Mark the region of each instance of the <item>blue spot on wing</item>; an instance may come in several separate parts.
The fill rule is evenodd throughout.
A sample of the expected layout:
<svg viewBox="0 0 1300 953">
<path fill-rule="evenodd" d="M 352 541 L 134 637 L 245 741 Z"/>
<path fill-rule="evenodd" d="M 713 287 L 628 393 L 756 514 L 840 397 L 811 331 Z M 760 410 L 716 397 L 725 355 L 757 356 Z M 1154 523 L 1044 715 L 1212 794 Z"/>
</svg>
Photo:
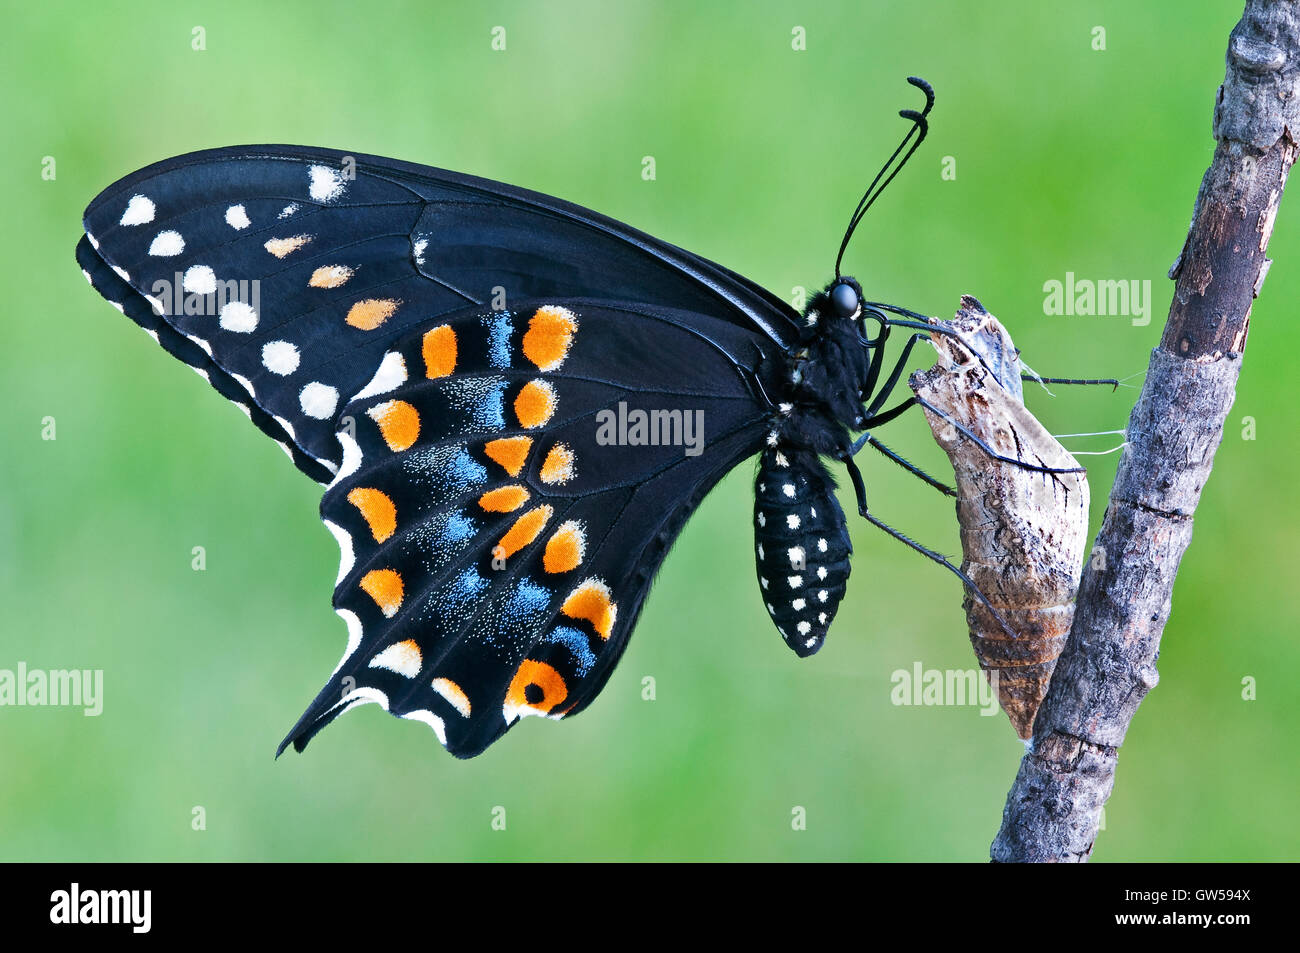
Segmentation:
<svg viewBox="0 0 1300 953">
<path fill-rule="evenodd" d="M 482 317 L 483 323 L 488 327 L 488 350 L 489 360 L 492 366 L 498 368 L 510 368 L 510 339 L 513 332 L 512 312 L 505 311 Z"/>
<path fill-rule="evenodd" d="M 502 618 L 509 625 L 519 624 L 526 625 L 546 613 L 552 593 L 548 590 L 524 578 L 518 583 L 502 610 Z"/>
<path fill-rule="evenodd" d="M 459 543 L 466 541 L 477 532 L 477 528 L 472 520 L 460 513 L 449 516 L 444 532 L 444 537 L 448 542 Z"/>
<path fill-rule="evenodd" d="M 585 677 L 594 665 L 597 659 L 590 647 L 588 637 L 579 631 L 569 627 L 562 626 L 556 628 L 544 638 L 543 643 L 563 646 L 569 650 L 575 660 L 579 677 Z"/>
<path fill-rule="evenodd" d="M 438 499 L 445 499 L 453 496 L 459 497 L 484 484 L 487 479 L 487 469 L 469 455 L 464 443 L 420 449 L 407 454 L 402 466 L 411 479 L 412 484 L 425 490 Z"/>
<path fill-rule="evenodd" d="M 505 428 L 505 396 L 508 382 L 502 377 L 467 377 L 448 381 L 444 391 L 448 408 L 457 412 L 464 422 L 460 432 L 465 433 L 498 430 Z"/>
</svg>

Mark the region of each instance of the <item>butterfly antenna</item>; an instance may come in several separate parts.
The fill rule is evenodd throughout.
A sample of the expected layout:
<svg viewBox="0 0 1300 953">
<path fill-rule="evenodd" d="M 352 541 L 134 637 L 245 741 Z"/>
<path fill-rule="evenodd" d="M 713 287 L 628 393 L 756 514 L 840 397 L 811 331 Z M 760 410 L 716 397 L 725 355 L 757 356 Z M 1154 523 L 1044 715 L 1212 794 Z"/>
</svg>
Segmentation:
<svg viewBox="0 0 1300 953">
<path fill-rule="evenodd" d="M 908 77 L 907 82 L 921 90 L 926 95 L 926 105 L 921 112 L 909 109 L 900 110 L 899 115 L 903 118 L 910 120 L 913 124 L 897 147 L 872 181 L 854 212 L 842 241 L 835 263 L 835 278 L 839 279 L 842 259 L 846 249 L 858 224 L 866 212 L 920 146 L 929 131 L 927 117 L 933 107 L 935 99 L 933 88 L 923 78 Z M 895 161 L 906 147 L 907 151 L 895 165 Z M 918 133 L 917 138 L 912 142 L 912 137 Z"/>
</svg>

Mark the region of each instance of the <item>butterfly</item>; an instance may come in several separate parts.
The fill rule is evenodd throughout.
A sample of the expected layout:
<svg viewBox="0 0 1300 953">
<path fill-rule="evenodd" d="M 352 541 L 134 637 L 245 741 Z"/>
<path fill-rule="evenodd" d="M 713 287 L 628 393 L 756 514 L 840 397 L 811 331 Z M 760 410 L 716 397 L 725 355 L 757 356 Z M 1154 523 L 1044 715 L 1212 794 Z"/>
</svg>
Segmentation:
<svg viewBox="0 0 1300 953">
<path fill-rule="evenodd" d="M 167 159 L 119 180 L 90 202 L 76 256 L 92 287 L 238 407 L 310 477 L 325 486 L 319 513 L 342 550 L 332 603 L 349 632 L 343 659 L 280 747 L 301 750 L 327 723 L 356 705 L 375 702 L 395 716 L 427 723 L 455 756 L 474 757 L 526 715 L 562 719 L 588 706 L 611 676 L 666 552 L 697 505 L 722 476 L 758 453 L 755 501 L 756 566 L 762 599 L 785 642 L 801 657 L 820 649 L 847 586 L 851 543 L 824 456 L 847 465 L 863 516 L 914 546 L 869 513 L 853 455 L 868 443 L 936 485 L 870 435 L 915 402 L 884 411 L 918 332 L 882 382 L 883 349 L 890 329 L 921 315 L 865 300 L 859 282 L 839 273 L 846 246 L 863 214 L 924 139 L 934 95 L 927 82 L 910 79 L 927 97 L 923 111 L 901 110 L 912 126 L 856 208 L 836 259 L 835 278 L 800 311 L 753 282 L 715 263 L 574 204 L 496 182 L 385 158 L 294 146 L 229 147 Z"/>
</svg>

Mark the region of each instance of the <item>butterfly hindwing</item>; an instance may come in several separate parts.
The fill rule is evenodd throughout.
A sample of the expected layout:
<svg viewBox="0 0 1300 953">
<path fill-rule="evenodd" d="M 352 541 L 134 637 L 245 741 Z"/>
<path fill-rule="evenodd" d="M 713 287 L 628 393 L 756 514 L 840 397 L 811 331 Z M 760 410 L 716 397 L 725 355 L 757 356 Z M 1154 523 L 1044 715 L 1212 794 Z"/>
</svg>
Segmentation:
<svg viewBox="0 0 1300 953">
<path fill-rule="evenodd" d="M 717 480 L 762 443 L 766 411 L 752 373 L 739 361 L 753 358 L 754 336 L 717 319 L 667 309 L 614 307 L 587 299 L 523 301 L 508 311 L 463 310 L 398 341 L 340 418 L 341 470 L 323 497 L 321 513 L 344 553 L 334 601 L 351 635 L 344 660 L 287 740 L 299 748 L 335 716 L 358 702 L 376 701 L 395 715 L 427 722 L 453 754 L 474 756 L 524 715 L 564 716 L 583 707 L 603 684 L 622 650 L 656 569 L 691 510 Z"/>
</svg>

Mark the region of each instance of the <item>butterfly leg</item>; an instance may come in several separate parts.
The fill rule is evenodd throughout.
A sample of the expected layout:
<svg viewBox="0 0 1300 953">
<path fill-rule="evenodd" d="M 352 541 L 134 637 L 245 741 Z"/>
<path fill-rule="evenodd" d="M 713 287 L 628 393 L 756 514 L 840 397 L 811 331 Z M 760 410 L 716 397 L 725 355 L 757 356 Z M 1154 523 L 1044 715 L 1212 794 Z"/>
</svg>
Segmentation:
<svg viewBox="0 0 1300 953">
<path fill-rule="evenodd" d="M 946 495 L 956 497 L 955 489 L 931 477 L 921 469 L 893 451 L 868 433 L 861 436 L 851 447 L 850 454 L 856 454 L 864 445 L 869 445 L 923 481 Z"/>
<path fill-rule="evenodd" d="M 878 412 L 880 408 L 896 388 L 910 354 L 918 340 L 929 340 L 929 335 L 922 333 L 914 333 L 904 345 L 902 352 L 880 392 L 872 397 L 879 365 L 874 365 L 868 377 L 867 385 L 864 389 L 864 396 L 872 398 L 872 403 L 864 410 L 864 415 L 869 418 Z"/>
<path fill-rule="evenodd" d="M 877 427 L 896 418 L 912 406 L 919 404 L 946 421 L 958 432 L 973 442 L 991 458 L 1034 472 L 1053 473 L 1087 472 L 1085 467 L 1065 468 L 1055 468 L 1033 464 L 1000 454 L 967 428 L 944 411 L 921 398 L 913 396 L 895 407 L 867 419 L 863 425 L 864 429 Z"/>
<path fill-rule="evenodd" d="M 1113 392 L 1117 390 L 1119 383 L 1118 379 L 1078 379 L 1046 377 L 1030 374 L 1021 374 L 1021 381 L 1033 382 L 1045 384 L 1086 385 L 1111 385 Z"/>
</svg>

